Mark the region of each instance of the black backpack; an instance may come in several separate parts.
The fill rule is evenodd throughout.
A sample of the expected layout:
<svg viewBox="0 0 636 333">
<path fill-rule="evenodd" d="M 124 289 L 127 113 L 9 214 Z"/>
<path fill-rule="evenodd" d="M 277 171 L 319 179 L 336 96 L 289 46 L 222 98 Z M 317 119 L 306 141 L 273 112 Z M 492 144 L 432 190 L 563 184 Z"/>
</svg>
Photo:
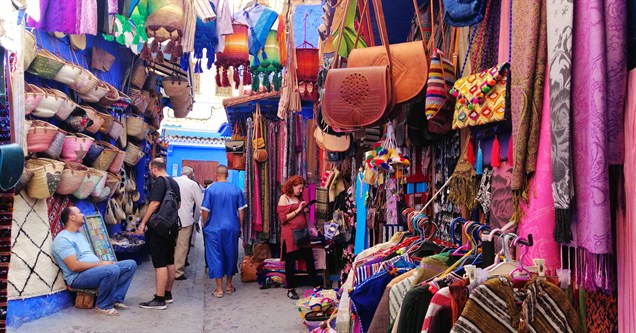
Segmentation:
<svg viewBox="0 0 636 333">
<path fill-rule="evenodd" d="M 180 226 L 180 220 L 178 214 L 178 202 L 177 197 L 172 188 L 170 180 L 168 177 L 163 177 L 166 184 L 166 192 L 158 210 L 153 213 L 149 220 L 149 226 L 157 233 L 164 237 L 174 237 L 179 230 Z"/>
</svg>

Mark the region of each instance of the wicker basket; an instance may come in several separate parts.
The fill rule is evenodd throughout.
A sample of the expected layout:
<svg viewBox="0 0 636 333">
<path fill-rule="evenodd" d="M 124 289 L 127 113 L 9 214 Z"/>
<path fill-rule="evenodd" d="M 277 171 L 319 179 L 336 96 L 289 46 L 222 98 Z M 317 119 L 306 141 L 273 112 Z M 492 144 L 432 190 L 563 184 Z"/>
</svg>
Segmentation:
<svg viewBox="0 0 636 333">
<path fill-rule="evenodd" d="M 96 134 L 100 129 L 106 120 L 102 115 L 102 114 L 98 112 L 93 108 L 89 106 L 85 105 L 80 106 L 85 110 L 88 116 L 92 121 L 93 119 L 93 124 L 85 129 L 85 131 L 92 134 Z"/>
<path fill-rule="evenodd" d="M 133 137 L 139 140 L 143 140 L 146 136 L 148 132 L 148 124 L 144 120 L 144 118 L 135 116 L 128 116 L 126 120 L 126 128 L 128 137 Z"/>
<path fill-rule="evenodd" d="M 128 143 L 125 154 L 124 163 L 130 166 L 135 166 L 140 160 L 144 155 L 144 154 L 140 147 L 132 143 Z"/>
<path fill-rule="evenodd" d="M 82 162 L 84 165 L 91 166 L 98 160 L 104 149 L 103 147 L 94 142 L 90 147 L 85 157 L 84 157 Z"/>
<path fill-rule="evenodd" d="M 148 76 L 148 72 L 145 66 L 141 63 L 137 63 L 134 67 L 132 71 L 130 81 L 131 85 L 138 88 L 142 88 Z"/>
<path fill-rule="evenodd" d="M 76 162 L 80 162 L 83 160 L 94 141 L 94 139 L 90 137 L 83 134 L 78 133 L 76 134 L 71 134 L 67 135 L 65 139 L 64 144 L 61 155 L 61 159 L 65 161 Z"/>
<path fill-rule="evenodd" d="M 54 116 L 60 120 L 65 121 L 75 109 L 76 107 L 77 109 L 77 104 L 72 100 L 65 94 L 59 90 L 55 90 L 55 93 L 63 100 Z"/>
<path fill-rule="evenodd" d="M 99 81 L 91 72 L 87 70 L 82 68 L 80 75 L 78 75 L 77 79 L 71 84 L 69 84 L 69 87 L 77 92 L 81 95 L 88 94 L 92 90 L 98 85 Z"/>
<path fill-rule="evenodd" d="M 193 108 L 193 100 L 190 94 L 176 95 L 170 98 L 173 109 L 174 115 L 177 118 L 185 118 Z"/>
<path fill-rule="evenodd" d="M 106 82 L 103 83 L 108 87 L 109 91 L 99 100 L 98 105 L 103 106 L 101 107 L 107 108 L 114 104 L 114 103 L 118 101 L 119 97 L 119 93 L 117 89 L 113 86 Z"/>
<path fill-rule="evenodd" d="M 66 62 L 45 49 L 38 49 L 35 57 L 27 70 L 29 72 L 45 79 L 54 79 Z"/>
<path fill-rule="evenodd" d="M 86 102 L 92 103 L 96 103 L 100 101 L 110 90 L 110 89 L 104 82 L 100 81 L 98 81 L 97 85 L 92 89 L 89 91 L 85 93 L 80 94 L 80 97 Z"/>
<path fill-rule="evenodd" d="M 125 133 L 125 128 L 122 122 L 116 119 L 113 119 L 113 122 L 108 134 L 113 140 L 115 140 L 119 139 L 121 135 Z"/>
<path fill-rule="evenodd" d="M 65 164 L 59 161 L 43 158 L 38 158 L 25 161 L 25 167 L 34 174 L 27 185 L 27 193 L 30 198 L 37 199 L 45 199 L 51 197 L 55 192 L 59 184 Z"/>
<path fill-rule="evenodd" d="M 23 34 L 23 49 L 22 47 L 23 53 L 23 69 L 25 70 L 29 68 L 32 62 L 36 56 L 37 50 L 36 37 L 30 32 L 24 29 Z"/>
<path fill-rule="evenodd" d="M 135 113 L 139 114 L 143 114 L 147 108 L 149 103 L 149 95 L 147 92 L 135 89 L 130 89 L 129 93 L 131 100 L 131 104 Z"/>
<path fill-rule="evenodd" d="M 72 85 L 78 78 L 82 73 L 83 68 L 82 67 L 66 61 L 58 73 L 53 79 L 58 82 L 62 83 L 66 85 Z"/>
<path fill-rule="evenodd" d="M 102 193 L 106 195 L 106 199 L 113 197 L 113 195 L 117 192 L 119 185 L 119 177 L 116 175 L 112 173 L 108 173 L 104 189 Z"/>
<path fill-rule="evenodd" d="M 65 165 L 59 185 L 56 191 L 56 193 L 63 195 L 68 195 L 72 194 L 78 190 L 82 184 L 88 173 L 88 168 L 80 163 L 70 162 L 65 162 Z"/>
<path fill-rule="evenodd" d="M 74 196 L 79 199 L 84 199 L 88 198 L 95 188 L 101 179 L 102 173 L 92 168 L 88 168 L 88 171 L 78 190 L 73 193 Z"/>
<path fill-rule="evenodd" d="M 56 134 L 46 150 L 41 153 L 42 157 L 58 160 L 61 153 L 67 133 L 60 129 Z"/>
<path fill-rule="evenodd" d="M 24 89 L 25 87 L 25 115 L 28 115 L 32 113 L 34 109 L 38 106 L 45 94 L 44 90 L 43 90 L 35 85 L 31 84 L 25 84 Z"/>
<path fill-rule="evenodd" d="M 56 89 L 48 88 L 44 88 L 44 95 L 38 104 L 32 112 L 33 115 L 42 118 L 50 118 L 56 115 L 57 111 L 64 105 L 68 102 L 68 97 L 62 92 Z"/>
<path fill-rule="evenodd" d="M 110 166 L 118 154 L 119 150 L 115 147 L 109 143 L 104 141 L 98 141 L 95 143 L 103 148 L 102 152 L 92 165 L 93 168 L 104 171 L 108 170 Z"/>
<path fill-rule="evenodd" d="M 33 120 L 29 129 L 27 135 L 27 148 L 29 152 L 34 153 L 38 153 L 46 151 L 59 130 L 57 127 L 47 122 L 38 120 Z"/>
<path fill-rule="evenodd" d="M 190 84 L 188 79 L 184 77 L 178 76 L 173 76 L 163 79 L 162 84 L 166 95 L 170 97 L 184 95 L 190 95 L 191 93 Z"/>
<path fill-rule="evenodd" d="M 110 113 L 104 112 L 100 112 L 100 116 L 104 118 L 104 122 L 98 131 L 104 134 L 109 135 L 111 127 L 112 127 L 114 120 Z"/>
<path fill-rule="evenodd" d="M 108 168 L 108 171 L 112 173 L 118 173 L 123 165 L 125 157 L 126 152 L 118 149 L 117 154 Z"/>
<path fill-rule="evenodd" d="M 107 177 L 107 172 L 105 171 L 100 170 L 92 168 L 89 168 L 89 172 L 90 174 L 99 178 L 99 180 L 96 185 L 94 189 L 91 193 L 91 197 L 98 198 L 102 197 L 102 192 L 105 186 Z"/>
<path fill-rule="evenodd" d="M 16 186 L 15 189 L 15 193 L 16 195 L 22 192 L 26 187 L 30 181 L 33 176 L 33 172 L 28 169 L 25 167 L 23 170 L 20 180 Z"/>
</svg>

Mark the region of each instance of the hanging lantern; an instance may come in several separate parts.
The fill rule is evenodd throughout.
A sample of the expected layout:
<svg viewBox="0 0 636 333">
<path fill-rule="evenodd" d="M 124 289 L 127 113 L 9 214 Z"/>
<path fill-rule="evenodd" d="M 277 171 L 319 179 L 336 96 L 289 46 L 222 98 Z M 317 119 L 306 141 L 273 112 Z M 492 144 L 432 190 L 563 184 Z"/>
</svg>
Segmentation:
<svg viewBox="0 0 636 333">
<path fill-rule="evenodd" d="M 233 23 L 233 34 L 225 36 L 225 44 L 224 51 L 217 53 L 216 58 L 217 75 L 216 80 L 218 92 L 220 88 L 224 88 L 220 90 L 231 90 L 231 86 L 228 73 L 233 72 L 234 87 L 238 89 L 240 83 L 239 67 L 243 66 L 243 85 L 247 85 L 252 83 L 249 68 L 250 61 L 248 47 L 248 26 L 237 23 Z"/>
<path fill-rule="evenodd" d="M 319 70 L 319 50 L 314 45 L 307 41 L 307 33 L 306 31 L 308 14 L 305 14 L 304 23 L 304 42 L 296 48 L 295 51 L 297 67 L 297 78 L 299 83 L 299 87 L 302 92 L 301 99 L 308 101 L 317 101 L 318 95 L 317 79 Z"/>
<path fill-rule="evenodd" d="M 253 64 L 250 69 L 252 77 L 252 94 L 259 93 L 266 93 L 274 90 L 279 92 L 282 84 L 282 78 L 281 74 L 283 67 L 280 62 L 280 44 L 277 37 L 277 31 L 273 30 L 270 30 L 264 48 L 264 53 L 261 49 L 258 54 L 260 59 L 254 59 L 254 57 L 250 55 L 250 62 Z"/>
<path fill-rule="evenodd" d="M 155 37 L 149 50 L 147 43 L 142 51 L 141 56 L 144 60 L 152 60 L 152 53 L 156 53 L 155 60 L 158 63 L 162 63 L 164 58 L 163 51 L 171 55 L 170 62 L 177 62 L 183 53 L 183 48 L 180 43 L 185 29 L 185 10 L 182 0 L 152 0 L 148 2 L 148 16 L 145 22 L 145 29 L 148 37 Z M 162 51 L 159 44 L 165 41 L 169 41 L 164 50 Z"/>
<path fill-rule="evenodd" d="M 264 47 L 265 53 L 264 55 L 262 49 L 258 54 L 261 61 L 264 60 L 268 60 L 273 63 L 280 63 L 280 44 L 277 37 L 277 30 L 270 30 Z M 255 63 L 253 60 L 254 57 L 250 55 L 250 62 Z"/>
</svg>

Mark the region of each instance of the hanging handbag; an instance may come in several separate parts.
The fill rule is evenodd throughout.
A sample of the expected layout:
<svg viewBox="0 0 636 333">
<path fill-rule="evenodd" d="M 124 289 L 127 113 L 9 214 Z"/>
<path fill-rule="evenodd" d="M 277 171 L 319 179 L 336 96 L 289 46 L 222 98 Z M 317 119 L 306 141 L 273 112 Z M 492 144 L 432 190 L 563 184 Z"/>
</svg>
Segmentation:
<svg viewBox="0 0 636 333">
<path fill-rule="evenodd" d="M 302 228 L 304 229 L 298 229 L 292 230 L 295 244 L 299 246 L 304 246 L 308 244 L 309 244 L 310 238 L 309 232 L 307 228 Z"/>
<path fill-rule="evenodd" d="M 323 97 L 322 110 L 325 121 L 337 131 L 350 131 L 375 125 L 383 122 L 388 118 L 394 103 L 393 87 L 391 78 L 392 64 L 391 52 L 388 43 L 388 39 L 381 15 L 381 6 L 377 6 L 377 0 L 373 0 L 376 8 L 376 17 L 378 21 L 384 49 L 389 59 L 388 64 L 362 67 L 350 67 L 350 63 L 347 68 L 334 68 L 339 60 L 339 52 L 336 52 L 332 64 L 333 68 L 328 71 L 325 83 L 325 93 Z M 336 50 L 339 50 L 342 39 L 342 35 L 338 40 Z M 345 13 L 348 11 L 351 1 L 347 1 Z"/>
<path fill-rule="evenodd" d="M 347 68 L 389 65 L 390 67 L 391 81 L 393 85 L 392 92 L 395 96 L 395 104 L 407 102 L 418 96 L 424 89 L 426 85 L 429 72 L 425 41 L 415 41 L 389 45 L 388 37 L 386 39 L 386 27 L 381 0 L 372 0 L 376 19 L 382 40 L 383 46 L 377 46 L 357 49 L 353 49 L 347 59 Z M 418 16 L 418 25 L 423 35 L 424 30 L 419 19 L 419 12 L 416 0 L 413 0 L 415 11 Z M 391 61 L 387 61 L 386 54 L 390 54 Z M 368 7 L 365 0 L 365 8 Z M 374 85 L 377 82 L 371 81 Z M 390 51 L 386 50 L 387 46 Z"/>
<path fill-rule="evenodd" d="M 434 134 L 443 135 L 451 131 L 455 101 L 455 97 L 449 92 L 456 80 L 457 55 L 459 46 L 457 38 L 458 30 L 454 27 L 451 42 L 453 49 L 452 51 L 446 48 L 445 28 L 442 13 L 443 8 L 441 0 L 439 0 L 439 23 L 437 26 L 440 28 L 442 41 L 442 50 L 432 47 L 428 81 L 426 90 L 425 109 L 428 131 Z M 431 11 L 432 32 L 433 42 L 435 35 L 435 25 L 434 12 Z M 452 53 L 452 61 L 446 58 L 446 54 Z M 430 7 L 433 8 L 433 0 L 430 0 Z"/>
<path fill-rule="evenodd" d="M 106 209 L 103 217 L 104 219 L 104 223 L 109 225 L 113 225 L 118 224 L 118 220 L 115 218 L 111 203 L 110 200 L 106 205 Z"/>
<path fill-rule="evenodd" d="M 254 146 L 253 151 L 253 159 L 257 162 L 262 163 L 268 160 L 268 153 L 265 147 L 265 138 L 262 119 L 261 120 L 260 103 L 256 102 L 256 108 L 254 134 L 255 139 L 253 141 Z M 258 136 L 260 132 L 260 137 Z"/>
<path fill-rule="evenodd" d="M 495 123 L 503 121 L 509 118 L 510 108 L 509 102 L 510 84 L 509 76 L 510 72 L 511 46 L 509 48 L 508 62 L 502 63 L 478 73 L 475 73 L 457 80 L 450 92 L 458 99 L 456 100 L 452 129 L 459 129 L 471 126 L 476 126 Z M 481 29 L 479 45 L 485 34 L 485 24 Z M 477 61 L 476 57 L 478 52 L 476 52 L 474 61 L 472 62 L 474 67 Z M 468 55 L 472 47 L 472 40 L 467 51 Z"/>
<path fill-rule="evenodd" d="M 103 49 L 95 46 L 91 50 L 91 67 L 95 69 L 99 70 L 103 72 L 108 72 L 113 64 L 115 60 L 114 56 Z"/>
<path fill-rule="evenodd" d="M 231 140 L 226 141 L 225 145 L 226 149 L 226 155 L 228 162 L 228 169 L 233 170 L 238 170 L 242 171 L 245 170 L 245 138 L 241 136 L 239 130 L 237 120 Z"/>
</svg>

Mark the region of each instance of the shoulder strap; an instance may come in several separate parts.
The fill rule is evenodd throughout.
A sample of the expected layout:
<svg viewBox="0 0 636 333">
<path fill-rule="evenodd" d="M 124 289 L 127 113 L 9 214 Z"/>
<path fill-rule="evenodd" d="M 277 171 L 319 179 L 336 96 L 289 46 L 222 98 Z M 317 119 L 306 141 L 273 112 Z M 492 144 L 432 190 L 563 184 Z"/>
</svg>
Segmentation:
<svg viewBox="0 0 636 333">
<path fill-rule="evenodd" d="M 165 184 L 166 182 L 166 195 L 168 191 L 172 191 L 172 189 L 169 177 L 163 176 L 162 179 L 163 177 Z"/>
</svg>

